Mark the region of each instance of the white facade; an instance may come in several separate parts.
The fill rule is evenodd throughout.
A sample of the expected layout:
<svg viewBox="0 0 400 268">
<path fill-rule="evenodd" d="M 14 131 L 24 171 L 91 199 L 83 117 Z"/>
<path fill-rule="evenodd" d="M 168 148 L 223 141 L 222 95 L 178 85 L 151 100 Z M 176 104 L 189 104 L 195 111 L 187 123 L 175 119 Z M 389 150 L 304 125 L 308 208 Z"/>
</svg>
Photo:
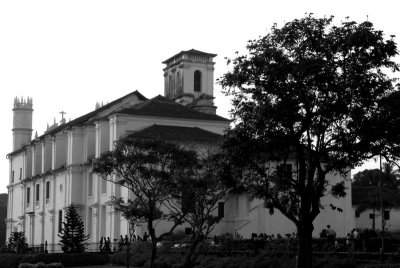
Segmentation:
<svg viewBox="0 0 400 268">
<path fill-rule="evenodd" d="M 375 230 L 379 233 L 382 229 L 382 219 L 380 211 L 375 210 L 375 214 L 371 208 L 358 215 L 355 215 L 355 228 L 362 230 L 363 229 L 373 229 L 373 215 L 375 215 Z M 386 209 L 384 213 L 386 213 L 386 217 L 384 222 L 385 230 L 391 232 L 396 232 L 400 231 L 400 208 L 393 208 L 391 209 Z M 355 213 L 356 207 L 353 207 Z"/>
<path fill-rule="evenodd" d="M 140 131 L 154 125 L 197 128 L 222 135 L 224 130 L 229 127 L 230 121 L 216 115 L 212 101 L 213 89 L 213 77 L 212 58 L 216 55 L 205 53 L 201 55 L 208 55 L 207 64 L 196 58 L 198 51 L 187 51 L 178 54 L 166 61 L 194 53 L 184 61 L 193 67 L 185 68 L 181 81 L 182 91 L 192 98 L 182 101 L 183 95 L 171 95 L 169 100 L 160 96 L 148 100 L 136 91 L 97 109 L 92 112 L 67 123 L 63 120 L 52 126 L 41 136 L 31 140 L 32 127 L 32 100 L 27 101 L 16 99 L 14 105 L 18 114 L 14 113 L 14 143 L 14 151 L 7 156 L 10 162 L 8 211 L 7 218 L 7 237 L 14 231 L 24 231 L 30 246 L 39 246 L 47 241 L 49 252 L 60 250 L 58 234 L 67 206 L 72 203 L 76 205 L 85 225 L 85 230 L 90 236 L 89 242 L 97 243 L 102 236 L 117 239 L 122 235 L 128 234 L 128 222 L 114 209 L 110 200 L 111 196 L 119 196 L 127 199 L 130 195 L 128 190 L 106 181 L 91 172 L 91 159 L 98 157 L 104 152 L 113 149 L 114 142 L 123 136 Z M 284 234 L 296 231 L 294 225 L 277 211 L 271 216 L 261 200 L 249 200 L 246 195 L 229 197 L 224 203 L 224 217 L 215 229 L 213 233 L 239 233 L 244 237 L 250 237 L 251 233 Z M 343 236 L 355 226 L 349 190 L 347 197 L 342 199 L 324 198 L 322 203 L 326 208 L 316 220 L 314 234 L 317 235 L 328 223 L 335 229 L 339 236 Z M 196 70 L 202 70 L 202 94 L 194 93 L 193 78 Z M 201 102 L 201 109 L 196 109 L 196 99 L 206 95 L 209 102 Z M 166 231 L 167 223 L 156 223 L 157 232 Z M 344 209 L 342 213 L 330 210 L 329 203 Z M 147 231 L 144 223 L 137 231 L 140 236 Z M 328 179 L 332 183 L 340 178 L 332 176 Z M 167 62 L 166 72 L 171 71 Z M 27 108 L 21 112 L 21 107 Z M 350 183 L 345 185 L 350 189 Z M 92 251 L 97 246 L 92 245 Z"/>
</svg>

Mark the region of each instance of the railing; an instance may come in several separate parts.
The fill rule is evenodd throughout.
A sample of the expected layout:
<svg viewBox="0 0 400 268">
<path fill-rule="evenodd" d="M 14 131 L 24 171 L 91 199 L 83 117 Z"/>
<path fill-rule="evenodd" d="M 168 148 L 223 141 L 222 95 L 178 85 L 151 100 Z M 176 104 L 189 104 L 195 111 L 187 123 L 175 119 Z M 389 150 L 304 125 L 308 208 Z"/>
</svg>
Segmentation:
<svg viewBox="0 0 400 268">
<path fill-rule="evenodd" d="M 261 250 L 271 250 L 275 252 L 297 252 L 297 237 L 286 238 L 256 237 L 253 239 L 236 239 L 232 237 L 217 237 L 213 239 L 209 238 L 201 245 L 202 250 L 211 254 L 219 253 L 224 254 L 253 254 Z M 339 238 L 335 239 L 321 238 L 314 238 L 312 241 L 313 251 L 321 253 L 337 252 L 368 253 L 379 252 L 380 242 L 379 236 L 366 239 L 353 239 Z M 101 252 L 106 253 L 125 252 L 127 247 L 124 242 L 117 240 L 112 240 L 109 245 L 105 243 L 95 242 L 87 242 L 86 252 Z M 156 243 L 159 248 L 160 252 L 165 252 L 178 253 L 186 250 L 190 245 L 190 239 L 187 238 L 182 240 L 167 240 Z M 45 244 L 35 245 L 29 248 L 29 252 L 34 253 L 58 253 L 62 252 L 60 244 Z M 399 252 L 400 247 L 400 237 L 385 237 L 385 251 L 391 253 Z M 131 252 L 142 251 L 151 251 L 151 241 L 135 241 L 130 243 Z"/>
</svg>

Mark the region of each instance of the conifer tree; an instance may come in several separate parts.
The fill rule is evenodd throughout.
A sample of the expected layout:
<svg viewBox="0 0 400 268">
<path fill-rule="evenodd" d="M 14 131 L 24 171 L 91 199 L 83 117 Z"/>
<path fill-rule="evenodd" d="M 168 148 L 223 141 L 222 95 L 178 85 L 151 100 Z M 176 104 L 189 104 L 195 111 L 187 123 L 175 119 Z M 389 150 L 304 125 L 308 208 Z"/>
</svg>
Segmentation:
<svg viewBox="0 0 400 268">
<path fill-rule="evenodd" d="M 84 252 L 87 245 L 86 241 L 89 239 L 89 235 L 84 235 L 84 225 L 77 211 L 75 206 L 72 204 L 67 207 L 65 218 L 65 220 L 62 224 L 61 234 L 57 235 L 61 238 L 60 243 L 62 250 L 66 253 L 75 253 Z"/>
<path fill-rule="evenodd" d="M 8 246 L 7 244 L 8 249 L 12 252 L 19 253 L 25 253 L 28 246 L 27 240 L 24 232 L 12 232 L 8 240 Z"/>
</svg>

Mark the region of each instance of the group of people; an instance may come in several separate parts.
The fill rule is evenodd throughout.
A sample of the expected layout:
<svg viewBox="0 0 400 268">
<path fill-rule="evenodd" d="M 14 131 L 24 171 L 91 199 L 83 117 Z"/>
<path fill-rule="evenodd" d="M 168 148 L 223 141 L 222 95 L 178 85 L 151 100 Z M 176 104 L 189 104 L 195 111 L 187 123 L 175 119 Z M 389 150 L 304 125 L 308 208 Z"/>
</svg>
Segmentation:
<svg viewBox="0 0 400 268">
<path fill-rule="evenodd" d="M 260 233 L 258 236 L 256 233 L 252 233 L 251 236 L 251 240 L 262 240 L 271 241 L 277 239 L 283 239 L 282 235 L 278 233 L 276 236 L 274 234 L 270 235 L 268 235 L 265 233 Z M 297 234 L 294 232 L 291 234 L 289 233 L 284 236 L 288 239 L 293 239 L 297 238 Z"/>
<path fill-rule="evenodd" d="M 123 247 L 129 245 L 129 239 L 127 235 L 126 234 L 124 238 L 121 234 L 118 244 L 118 251 L 122 251 Z M 144 242 L 148 240 L 149 235 L 145 232 L 143 236 L 143 238 L 138 235 L 133 235 L 132 238 L 132 242 L 137 242 L 142 241 Z"/>
<path fill-rule="evenodd" d="M 320 238 L 324 238 L 335 239 L 336 237 L 336 233 L 334 229 L 332 229 L 330 225 L 327 225 L 327 228 L 322 230 L 320 234 Z"/>
<path fill-rule="evenodd" d="M 362 247 L 360 239 L 360 233 L 355 229 L 354 229 L 349 233 L 347 234 L 346 241 L 346 245 L 352 250 L 357 250 L 361 248 L 363 248 Z"/>
<path fill-rule="evenodd" d="M 116 252 L 115 245 L 113 249 L 112 248 L 111 241 L 109 237 L 105 238 L 106 237 L 101 237 L 100 242 L 99 248 L 100 252 L 106 253 L 110 253 L 112 251 Z M 118 251 L 120 251 L 124 248 L 122 247 L 129 245 L 129 239 L 127 235 L 126 234 L 124 238 L 121 234 L 118 244 Z M 143 238 L 138 235 L 133 235 L 132 238 L 132 242 L 144 241 L 144 242 L 148 240 L 149 236 L 145 231 Z"/>
<path fill-rule="evenodd" d="M 100 244 L 99 248 L 100 252 L 109 253 L 111 252 L 111 242 L 109 237 L 106 239 L 105 237 L 101 237 Z"/>
</svg>

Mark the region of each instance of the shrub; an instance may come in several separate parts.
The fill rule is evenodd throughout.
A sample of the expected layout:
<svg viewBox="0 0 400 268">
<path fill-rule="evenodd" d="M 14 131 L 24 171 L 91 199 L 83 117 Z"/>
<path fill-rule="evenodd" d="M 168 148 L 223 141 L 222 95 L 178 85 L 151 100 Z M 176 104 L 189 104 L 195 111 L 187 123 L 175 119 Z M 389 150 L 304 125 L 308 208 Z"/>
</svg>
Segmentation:
<svg viewBox="0 0 400 268">
<path fill-rule="evenodd" d="M 60 263 L 54 262 L 56 263 L 50 263 L 46 265 L 46 268 L 63 268 L 63 265 Z"/>
<path fill-rule="evenodd" d="M 313 267 L 318 268 L 348 268 L 359 267 L 354 259 L 348 258 L 340 259 L 332 255 L 328 254 L 323 257 L 318 258 L 314 258 Z"/>
<path fill-rule="evenodd" d="M 15 254 L 0 254 L 0 267 L 15 268 L 17 268 L 23 257 L 23 255 Z"/>
<path fill-rule="evenodd" d="M 22 263 L 17 267 L 20 268 L 63 268 L 63 265 L 60 263 L 55 262 L 53 263 L 45 264 L 42 262 L 40 262 L 36 264 L 26 263 Z"/>
<path fill-rule="evenodd" d="M 152 257 L 151 256 L 149 252 L 140 254 L 134 252 L 132 253 L 131 254 L 130 261 L 130 265 L 134 267 L 143 267 L 147 260 L 148 260 Z M 111 263 L 119 265 L 126 265 L 126 252 L 115 253 L 111 258 Z"/>
<path fill-rule="evenodd" d="M 168 255 L 162 254 L 164 255 L 159 254 L 161 255 L 158 255 L 153 267 L 158 268 L 164 268 L 181 267 L 183 263 L 183 256 L 181 255 Z M 150 260 L 148 259 L 144 265 L 144 267 L 150 267 Z"/>
<path fill-rule="evenodd" d="M 34 264 L 28 263 L 23 263 L 19 264 L 18 268 L 34 268 Z"/>
<path fill-rule="evenodd" d="M 55 262 L 62 263 L 65 267 L 82 266 L 97 265 L 108 264 L 108 255 L 104 254 L 96 253 L 80 253 L 68 254 L 58 253 L 56 254 L 49 254 L 27 255 L 23 257 L 23 262 L 31 263 L 35 263 L 42 262 L 46 264 L 55 263 Z M 7 265 L 3 267 L 8 267 Z"/>
</svg>

